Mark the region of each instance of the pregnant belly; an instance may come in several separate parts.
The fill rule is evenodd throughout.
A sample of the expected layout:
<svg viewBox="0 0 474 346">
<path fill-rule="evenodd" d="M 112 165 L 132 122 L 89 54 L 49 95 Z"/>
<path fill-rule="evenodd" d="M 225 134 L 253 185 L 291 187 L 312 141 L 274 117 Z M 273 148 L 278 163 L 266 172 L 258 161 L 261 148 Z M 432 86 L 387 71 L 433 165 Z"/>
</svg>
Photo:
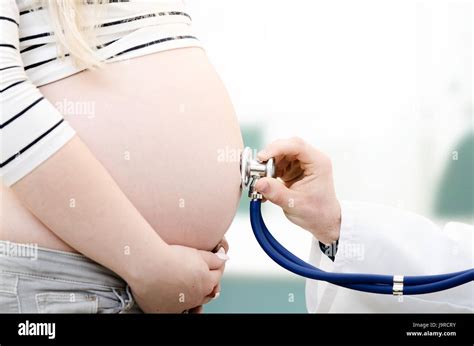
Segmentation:
<svg viewBox="0 0 474 346">
<path fill-rule="evenodd" d="M 105 167 L 135 206 L 164 240 L 171 244 L 179 244 L 202 249 L 211 249 L 220 241 L 234 217 L 240 195 L 239 161 L 227 155 L 228 160 L 222 159 L 222 152 L 237 151 L 242 148 L 241 133 L 230 100 L 218 76 L 210 64 L 204 51 L 198 48 L 187 48 L 163 52 L 109 65 L 103 70 L 84 72 L 41 88 L 42 92 L 63 114 L 92 152 Z"/>
</svg>

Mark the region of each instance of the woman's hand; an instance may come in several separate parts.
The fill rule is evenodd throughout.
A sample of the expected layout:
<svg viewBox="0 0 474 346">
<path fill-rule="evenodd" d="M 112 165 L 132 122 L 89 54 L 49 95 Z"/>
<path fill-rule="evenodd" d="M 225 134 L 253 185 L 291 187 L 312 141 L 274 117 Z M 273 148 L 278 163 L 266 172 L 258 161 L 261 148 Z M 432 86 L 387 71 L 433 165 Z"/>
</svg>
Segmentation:
<svg viewBox="0 0 474 346">
<path fill-rule="evenodd" d="M 213 252 L 216 253 L 222 253 L 226 254 L 227 253 L 229 249 L 229 245 L 225 237 L 224 237 L 214 249 Z M 209 296 L 208 297 L 213 299 L 217 299 L 220 295 L 221 290 L 221 286 L 220 281 L 217 286 L 215 286 L 213 290 Z M 201 305 L 189 310 L 190 315 L 191 314 L 198 314 L 203 312 L 203 306 Z M 225 269 L 225 262 L 224 264 L 220 269 L 223 275 L 223 273 Z"/>
<path fill-rule="evenodd" d="M 277 170 L 276 175 L 281 179 L 261 178 L 256 185 L 256 190 L 261 193 L 264 197 L 282 208 L 285 214 L 290 221 L 309 231 L 320 241 L 325 244 L 331 244 L 339 238 L 341 218 L 341 209 L 335 193 L 333 181 L 331 161 L 328 157 L 299 138 L 294 138 L 286 140 L 277 140 L 258 153 L 258 157 L 261 161 L 265 161 L 274 156 Z"/>
<path fill-rule="evenodd" d="M 225 254 L 227 257 L 228 260 L 230 258 L 226 255 L 229 249 L 229 245 L 225 237 L 224 237 L 214 249 L 213 252 L 218 253 Z M 211 294 L 211 298 L 216 299 L 220 296 L 221 287 L 220 280 L 217 286 L 216 286 Z M 223 275 L 225 268 L 225 262 L 221 269 Z"/>
<path fill-rule="evenodd" d="M 207 303 L 215 297 L 211 294 L 218 285 L 223 274 L 224 264 L 228 258 L 224 251 L 214 253 L 176 245 L 169 245 L 165 253 L 161 254 L 154 268 L 149 267 L 143 271 L 145 274 L 139 282 L 129 282 L 134 296 L 138 304 L 143 311 L 149 313 L 169 312 L 180 313 Z"/>
</svg>

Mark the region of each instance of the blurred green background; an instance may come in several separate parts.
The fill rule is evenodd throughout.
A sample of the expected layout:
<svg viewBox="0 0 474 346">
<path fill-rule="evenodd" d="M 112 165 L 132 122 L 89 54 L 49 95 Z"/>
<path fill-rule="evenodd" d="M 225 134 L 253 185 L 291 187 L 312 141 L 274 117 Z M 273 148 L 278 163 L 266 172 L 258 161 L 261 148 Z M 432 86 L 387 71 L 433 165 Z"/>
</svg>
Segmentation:
<svg viewBox="0 0 474 346">
<path fill-rule="evenodd" d="M 259 313 L 263 312 L 268 313 L 305 313 L 306 309 L 304 292 L 305 282 L 303 278 L 296 277 L 291 278 L 271 277 L 272 276 L 260 277 L 253 275 L 224 275 L 222 282 L 222 288 L 220 297 L 205 306 L 205 313 Z"/>
<path fill-rule="evenodd" d="M 451 153 L 451 157 L 447 159 L 447 163 L 441 180 L 435 202 L 435 212 L 438 216 L 448 218 L 458 217 L 465 218 L 474 216 L 474 132 L 471 131 L 461 139 Z"/>
</svg>

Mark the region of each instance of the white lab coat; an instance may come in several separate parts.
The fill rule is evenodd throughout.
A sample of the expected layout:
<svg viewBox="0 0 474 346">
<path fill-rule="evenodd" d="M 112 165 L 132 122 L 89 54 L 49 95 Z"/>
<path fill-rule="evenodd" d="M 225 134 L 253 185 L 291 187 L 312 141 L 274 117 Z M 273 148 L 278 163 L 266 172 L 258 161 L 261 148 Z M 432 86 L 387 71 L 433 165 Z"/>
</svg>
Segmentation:
<svg viewBox="0 0 474 346">
<path fill-rule="evenodd" d="M 338 251 L 334 263 L 321 251 L 315 238 L 311 248 L 310 263 L 324 270 L 334 272 L 350 272 L 379 274 L 422 275 L 447 273 L 473 268 L 474 227 L 465 224 L 450 222 L 442 229 L 424 217 L 397 209 L 373 204 L 356 202 L 343 202 L 341 230 Z M 320 313 L 333 312 L 474 312 L 474 286 L 473 282 L 447 290 L 435 293 L 420 295 L 409 295 L 401 297 L 360 292 L 351 290 L 323 282 L 308 279 L 306 285 L 306 301 L 308 311 Z"/>
</svg>

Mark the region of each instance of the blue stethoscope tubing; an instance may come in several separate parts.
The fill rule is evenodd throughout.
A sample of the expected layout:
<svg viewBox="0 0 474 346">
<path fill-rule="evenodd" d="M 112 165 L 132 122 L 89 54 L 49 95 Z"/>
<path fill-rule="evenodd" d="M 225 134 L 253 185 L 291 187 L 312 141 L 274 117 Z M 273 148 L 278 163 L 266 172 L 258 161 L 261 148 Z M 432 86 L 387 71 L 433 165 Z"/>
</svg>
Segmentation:
<svg viewBox="0 0 474 346">
<path fill-rule="evenodd" d="M 251 225 L 255 236 L 262 249 L 278 264 L 289 271 L 301 276 L 312 279 L 324 281 L 344 287 L 359 291 L 382 294 L 394 294 L 393 288 L 394 280 L 394 275 L 361 274 L 357 273 L 334 273 L 326 272 L 302 260 L 290 252 L 273 237 L 266 226 L 263 219 L 261 211 L 261 199 L 252 199 L 250 203 L 250 213 Z M 474 280 L 474 268 L 462 271 L 446 274 L 419 276 L 407 276 L 403 278 L 403 295 L 411 295 L 431 293 L 449 289 L 464 284 Z"/>
</svg>

